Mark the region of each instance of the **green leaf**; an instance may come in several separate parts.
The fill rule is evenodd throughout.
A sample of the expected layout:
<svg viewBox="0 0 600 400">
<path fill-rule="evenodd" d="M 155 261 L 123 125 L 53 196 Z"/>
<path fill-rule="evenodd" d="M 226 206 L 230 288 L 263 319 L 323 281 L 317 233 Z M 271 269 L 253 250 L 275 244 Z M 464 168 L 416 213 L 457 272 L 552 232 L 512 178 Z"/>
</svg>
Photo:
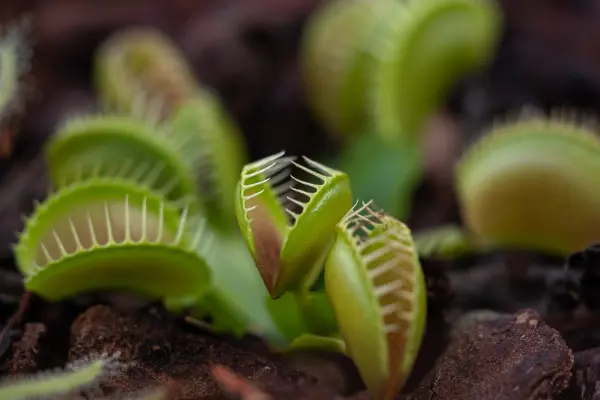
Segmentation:
<svg viewBox="0 0 600 400">
<path fill-rule="evenodd" d="M 346 350 L 346 346 L 344 341 L 338 337 L 330 336 L 322 336 L 311 334 L 302 334 L 293 340 L 291 345 L 283 351 L 285 352 L 289 352 L 301 350 L 318 350 L 326 352 L 335 352 L 345 354 Z"/>
<path fill-rule="evenodd" d="M 336 323 L 335 315 L 331 306 L 327 294 L 324 290 L 319 291 L 314 291 L 302 294 L 298 301 L 307 326 L 312 334 L 328 335 L 338 332 L 337 321 Z"/>
<path fill-rule="evenodd" d="M 354 197 L 366 201 L 372 199 L 377 206 L 385 210 L 396 218 L 403 219 L 407 217 L 410 211 L 412 199 L 416 188 L 420 181 L 422 171 L 421 164 L 421 150 L 418 142 L 410 143 L 394 143 L 386 140 L 374 132 L 366 131 L 350 139 L 340 153 L 336 164 L 339 169 L 347 173 L 350 178 Z"/>
<path fill-rule="evenodd" d="M 240 234 L 220 232 L 215 237 L 214 246 L 207 254 L 213 274 L 213 285 L 210 290 L 196 305 L 192 311 L 192 317 L 199 320 L 207 316 L 211 317 L 212 323 L 204 328 L 219 333 L 225 332 L 238 337 L 242 336 L 246 333 L 252 333 L 277 346 L 286 344 L 288 336 L 279 330 L 279 322 L 275 321 L 267 302 L 270 297 L 251 256 Z"/>
<path fill-rule="evenodd" d="M 289 341 L 290 343 L 295 338 L 303 334 L 308 332 L 301 310 L 298 304 L 298 298 L 295 292 L 287 292 L 275 300 L 270 297 L 266 298 L 266 304 L 269 311 L 278 328 Z"/>
<path fill-rule="evenodd" d="M 266 302 L 272 317 L 280 331 L 287 338 L 290 343 L 305 335 L 333 335 L 338 333 L 338 329 L 335 315 L 331 306 L 326 292 L 322 291 L 316 292 L 288 292 L 276 299 L 267 298 Z M 284 348 L 273 343 L 269 343 L 281 350 Z"/>
<path fill-rule="evenodd" d="M 453 225 L 444 225 L 417 232 L 414 237 L 417 250 L 420 257 L 425 258 L 455 259 L 466 256 L 484 249 L 484 247 L 478 245 L 465 229 L 459 226 Z"/>
</svg>

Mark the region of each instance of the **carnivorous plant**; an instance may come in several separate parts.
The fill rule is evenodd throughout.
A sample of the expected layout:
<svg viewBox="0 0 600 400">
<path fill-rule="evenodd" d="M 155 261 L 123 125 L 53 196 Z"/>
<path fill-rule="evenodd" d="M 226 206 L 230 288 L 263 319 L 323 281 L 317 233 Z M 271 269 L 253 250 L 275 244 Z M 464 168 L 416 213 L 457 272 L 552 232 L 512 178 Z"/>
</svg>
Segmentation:
<svg viewBox="0 0 600 400">
<path fill-rule="evenodd" d="M 336 227 L 336 241 L 327 258 L 325 266 L 325 283 L 327 292 L 349 355 L 355 363 L 366 385 L 374 399 L 392 400 L 410 374 L 421 344 L 426 318 L 426 288 L 423 274 L 409 228 L 405 224 L 377 209 L 370 202 L 352 208 Z"/>
<path fill-rule="evenodd" d="M 600 205 L 600 198 L 595 193 L 600 145 L 597 129 L 575 114 L 567 112 L 555 112 L 548 116 L 527 113 L 520 117 L 494 126 L 474 143 L 462 156 L 455 170 L 455 184 L 465 230 L 460 234 L 457 229 L 452 231 L 456 240 L 447 241 L 447 235 L 432 231 L 418 235 L 417 243 L 424 256 L 452 256 L 457 242 L 464 250 L 477 251 L 484 249 L 510 249 L 535 250 L 551 254 L 566 255 L 586 247 L 600 240 L 600 214 L 596 211 Z M 438 239 L 432 240 L 432 235 L 437 235 Z"/>
</svg>

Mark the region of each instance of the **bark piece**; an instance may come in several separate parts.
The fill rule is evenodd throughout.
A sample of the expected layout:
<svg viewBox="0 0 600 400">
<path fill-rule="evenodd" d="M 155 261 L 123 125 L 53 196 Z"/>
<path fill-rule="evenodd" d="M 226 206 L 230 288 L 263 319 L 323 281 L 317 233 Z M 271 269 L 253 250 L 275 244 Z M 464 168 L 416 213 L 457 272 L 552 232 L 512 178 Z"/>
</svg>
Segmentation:
<svg viewBox="0 0 600 400">
<path fill-rule="evenodd" d="M 566 388 L 570 378 L 573 361 L 573 355 L 558 332 L 545 324 L 537 312 L 525 308 L 513 315 L 499 315 L 493 319 L 483 320 L 470 326 L 454 336 L 450 344 L 433 369 L 410 397 L 411 400 L 454 399 L 452 400 L 470 399 L 521 400 L 552 399 Z"/>
</svg>

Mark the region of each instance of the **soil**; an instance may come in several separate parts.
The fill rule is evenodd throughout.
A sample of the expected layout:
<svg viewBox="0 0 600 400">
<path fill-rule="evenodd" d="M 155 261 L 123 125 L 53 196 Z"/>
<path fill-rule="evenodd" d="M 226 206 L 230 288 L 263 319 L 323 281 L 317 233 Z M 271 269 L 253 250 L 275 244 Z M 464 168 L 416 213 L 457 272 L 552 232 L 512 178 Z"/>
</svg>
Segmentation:
<svg viewBox="0 0 600 400">
<path fill-rule="evenodd" d="M 168 34 L 181 46 L 200 79 L 217 90 L 243 129 L 253 159 L 283 150 L 318 158 L 336 153 L 340 145 L 326 135 L 307 109 L 298 68 L 297 48 L 305 19 L 321 1 L 315 0 L 142 0 L 123 2 L 99 2 L 95 0 L 24 0 L 0 3 L 1 21 L 13 21 L 25 12 L 33 18 L 35 57 L 25 91 L 26 103 L 16 119 L 0 126 L 0 328 L 0 374 L 18 375 L 65 366 L 70 361 L 100 353 L 119 351 L 129 367 L 94 390 L 93 398 L 122 398 L 124 393 L 159 385 L 175 399 L 369 399 L 352 363 L 346 358 L 320 354 L 274 355 L 254 336 L 238 340 L 199 331 L 157 307 L 121 294 L 95 294 L 53 304 L 23 293 L 20 275 L 16 271 L 10 247 L 22 225 L 21 215 L 31 212 L 34 201 L 43 199 L 48 190 L 40 149 L 64 114 L 94 108 L 91 74 L 92 57 L 99 43 L 115 30 L 131 24 L 154 25 Z M 600 315 L 595 292 L 594 251 L 590 250 L 565 261 L 534 254 L 494 253 L 451 262 L 422 260 L 428 284 L 428 317 L 426 334 L 416 366 L 398 399 L 515 399 L 600 399 Z M 558 105 L 600 112 L 600 6 L 594 0 L 499 0 L 507 19 L 502 43 L 491 68 L 458 84 L 443 109 L 432 120 L 427 139 L 428 171 L 415 197 L 415 207 L 408 221 L 413 230 L 459 220 L 449 181 L 452 164 L 460 152 L 490 121 L 529 104 L 545 110 Z"/>
</svg>

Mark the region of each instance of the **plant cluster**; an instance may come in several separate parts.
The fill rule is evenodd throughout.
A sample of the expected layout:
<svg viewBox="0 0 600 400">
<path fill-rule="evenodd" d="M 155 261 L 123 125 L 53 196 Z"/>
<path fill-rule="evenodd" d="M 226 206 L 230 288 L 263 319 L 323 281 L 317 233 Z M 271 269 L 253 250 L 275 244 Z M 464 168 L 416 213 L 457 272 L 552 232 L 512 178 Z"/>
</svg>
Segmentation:
<svg viewBox="0 0 600 400">
<path fill-rule="evenodd" d="M 216 94 L 196 79 L 184 56 L 168 38 L 150 28 L 134 28 L 117 33 L 101 46 L 96 57 L 96 91 L 105 111 L 68 118 L 59 125 L 45 149 L 53 190 L 28 218 L 13 252 L 27 289 L 52 302 L 99 290 L 126 290 L 163 302 L 166 310 L 187 315 L 186 321 L 214 332 L 240 336 L 250 333 L 263 337 L 273 350 L 283 352 L 307 348 L 344 353 L 352 359 L 374 399 L 393 399 L 409 376 L 421 344 L 426 318 L 426 290 L 419 257 L 451 257 L 500 248 L 531 249 L 566 255 L 600 240 L 600 201 L 594 191 L 600 142 L 595 128 L 564 116 L 529 115 L 493 127 L 465 152 L 455 170 L 457 196 L 465 226 L 444 226 L 414 235 L 397 217 L 408 212 L 407 201 L 418 178 L 420 158 L 418 140 L 425 122 L 460 77 L 487 64 L 499 35 L 501 18 L 493 3 L 476 0 L 433 0 L 400 2 L 389 0 L 338 0 L 325 4 L 308 23 L 302 51 L 302 65 L 309 102 L 326 129 L 349 140 L 337 165 L 331 167 L 307 157 L 288 156 L 284 151 L 250 162 L 240 130 Z M 58 394 L 92 387 L 107 375 L 112 358 L 102 357 L 79 363 L 79 367 L 27 381 L 22 379 L 0 384 L 0 397 L 15 400 L 45 394 Z M 4 88 L 0 97 L 0 118 L 16 103 L 22 69 L 14 35 L 0 42 L 0 79 Z M 139 398 L 167 398 L 167 392 L 151 391 Z M 381 198 L 384 208 L 355 199 Z"/>
<path fill-rule="evenodd" d="M 169 311 L 188 314 L 188 321 L 211 330 L 241 336 L 249 332 L 261 336 L 276 352 L 310 347 L 345 353 L 353 359 L 375 399 L 392 399 L 410 373 L 421 343 L 425 320 L 425 283 L 409 227 L 372 204 L 355 201 L 348 175 L 304 156 L 300 159 L 280 153 L 248 163 L 239 130 L 214 93 L 194 80 L 184 59 L 171 42 L 156 31 L 136 29 L 115 34 L 100 49 L 97 60 L 97 92 L 108 108 L 105 112 L 68 118 L 59 126 L 45 148 L 53 190 L 28 218 L 13 251 L 27 290 L 52 302 L 99 290 L 127 290 L 151 299 L 160 299 Z M 65 375 L 40 380 L 36 390 L 49 386 L 71 388 L 95 379 L 98 365 L 90 362 L 76 377 Z"/>
<path fill-rule="evenodd" d="M 423 132 L 426 120 L 436 110 L 459 79 L 486 66 L 494 55 L 502 27 L 501 14 L 494 2 L 471 0 L 434 0 L 398 2 L 393 0 L 339 0 L 325 3 L 307 24 L 302 49 L 302 66 L 308 101 L 324 127 L 344 143 L 337 165 L 349 175 L 355 196 L 373 198 L 394 216 L 406 216 L 420 173 L 419 137 Z M 558 111 L 546 116 L 526 111 L 523 115 L 495 125 L 464 152 L 455 170 L 455 186 L 464 227 L 456 225 L 438 227 L 420 233 L 415 237 L 420 256 L 451 258 L 478 252 L 502 249 L 534 250 L 565 256 L 599 241 L 598 199 L 594 191 L 598 148 L 597 124 L 585 121 L 572 112 Z"/>
<path fill-rule="evenodd" d="M 304 157 L 305 166 L 281 152 L 246 165 L 242 171 L 238 191 L 237 214 L 240 227 L 270 295 L 276 299 L 288 294 L 296 299 L 302 321 L 293 336 L 292 347 L 316 347 L 345 352 L 353 359 L 373 397 L 377 399 L 392 399 L 410 372 L 420 345 L 425 324 L 426 304 L 425 282 L 410 231 L 406 225 L 373 206 L 371 202 L 353 205 L 349 180 L 346 174 Z M 311 290 L 322 270 L 324 274 L 324 298 L 318 290 Z"/>
</svg>

